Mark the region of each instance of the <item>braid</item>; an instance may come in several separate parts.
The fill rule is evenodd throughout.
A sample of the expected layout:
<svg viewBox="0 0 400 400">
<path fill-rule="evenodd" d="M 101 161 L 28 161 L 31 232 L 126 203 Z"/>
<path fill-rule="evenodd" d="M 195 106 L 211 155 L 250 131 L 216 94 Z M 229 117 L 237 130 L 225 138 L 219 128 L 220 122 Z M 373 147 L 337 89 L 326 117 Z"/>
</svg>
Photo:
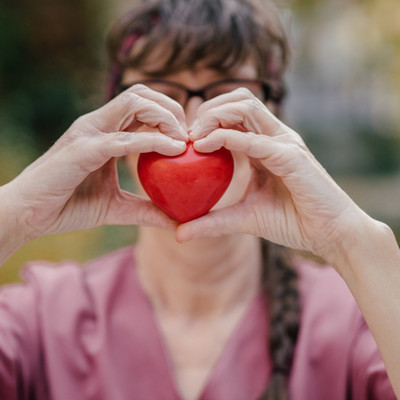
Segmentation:
<svg viewBox="0 0 400 400">
<path fill-rule="evenodd" d="M 270 380 L 266 389 L 259 400 L 289 400 L 288 379 L 290 373 L 299 326 L 300 316 L 299 294 L 297 286 L 297 274 L 292 265 L 288 250 L 282 247 L 263 241 L 262 246 L 263 258 L 264 262 L 263 269 L 263 281 L 265 290 L 269 300 L 270 323 L 269 336 L 270 353 L 272 362 L 272 370 Z"/>
</svg>

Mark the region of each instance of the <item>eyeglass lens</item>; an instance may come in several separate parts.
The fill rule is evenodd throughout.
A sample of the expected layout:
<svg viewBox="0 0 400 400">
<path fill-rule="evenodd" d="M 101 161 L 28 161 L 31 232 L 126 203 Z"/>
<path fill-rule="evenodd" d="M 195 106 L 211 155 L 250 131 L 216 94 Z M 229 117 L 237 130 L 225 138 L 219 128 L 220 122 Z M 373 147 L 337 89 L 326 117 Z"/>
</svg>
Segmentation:
<svg viewBox="0 0 400 400">
<path fill-rule="evenodd" d="M 150 80 L 142 82 L 151 89 L 166 95 L 185 106 L 190 97 L 199 96 L 203 98 L 203 100 L 208 100 L 222 94 L 228 93 L 236 89 L 243 87 L 249 89 L 258 99 L 265 101 L 262 83 L 258 81 L 241 80 L 216 82 L 199 90 L 190 90 L 181 85 L 166 81 L 158 80 Z"/>
</svg>

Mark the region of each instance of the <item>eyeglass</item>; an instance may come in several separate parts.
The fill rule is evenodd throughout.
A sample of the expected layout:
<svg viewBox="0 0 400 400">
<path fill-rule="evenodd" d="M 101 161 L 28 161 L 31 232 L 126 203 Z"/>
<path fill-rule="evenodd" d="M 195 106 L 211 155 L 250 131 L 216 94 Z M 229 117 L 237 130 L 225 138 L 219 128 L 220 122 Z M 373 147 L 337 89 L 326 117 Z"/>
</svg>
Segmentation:
<svg viewBox="0 0 400 400">
<path fill-rule="evenodd" d="M 271 84 L 267 81 L 252 79 L 227 79 L 214 82 L 198 89 L 190 89 L 179 83 L 169 81 L 161 79 L 149 79 L 131 83 L 130 85 L 120 85 L 118 94 L 135 84 L 143 84 L 151 89 L 164 94 L 175 100 L 183 106 L 185 106 L 191 97 L 200 97 L 205 101 L 213 98 L 219 95 L 227 93 L 239 88 L 246 88 L 252 92 L 256 97 L 264 102 L 271 101 L 280 104 L 284 98 L 285 92 L 283 86 L 277 90 L 273 88 Z"/>
</svg>

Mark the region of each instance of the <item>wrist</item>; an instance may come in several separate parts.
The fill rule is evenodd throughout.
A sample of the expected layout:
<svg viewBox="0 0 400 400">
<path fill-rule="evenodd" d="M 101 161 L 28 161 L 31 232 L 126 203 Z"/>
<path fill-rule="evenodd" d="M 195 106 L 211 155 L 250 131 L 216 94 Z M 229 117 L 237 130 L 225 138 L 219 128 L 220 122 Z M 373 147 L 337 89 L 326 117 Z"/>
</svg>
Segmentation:
<svg viewBox="0 0 400 400">
<path fill-rule="evenodd" d="M 400 251 L 393 232 L 387 225 L 372 218 L 361 210 L 359 210 L 361 213 L 360 218 L 356 221 L 349 219 L 347 223 L 342 228 L 337 240 L 320 255 L 330 264 L 335 268 L 348 284 L 359 279 L 360 275 L 367 274 L 372 276 L 376 273 L 381 273 L 384 269 L 394 265 L 400 265 Z"/>
</svg>

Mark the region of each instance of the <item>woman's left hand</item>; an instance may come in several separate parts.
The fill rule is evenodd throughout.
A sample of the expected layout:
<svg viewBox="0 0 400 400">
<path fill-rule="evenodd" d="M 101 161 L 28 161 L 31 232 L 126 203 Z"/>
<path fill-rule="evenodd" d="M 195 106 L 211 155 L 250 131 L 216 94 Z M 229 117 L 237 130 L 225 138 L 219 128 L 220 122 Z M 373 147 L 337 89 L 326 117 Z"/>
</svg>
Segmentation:
<svg viewBox="0 0 400 400">
<path fill-rule="evenodd" d="M 243 199 L 235 205 L 221 209 L 215 210 L 200 218 L 180 226 L 177 232 L 177 239 L 183 241 L 201 237 L 211 237 L 238 232 L 256 235 L 278 244 L 297 249 L 312 251 L 318 255 L 324 256 L 325 251 L 341 239 L 349 224 L 354 224 L 361 218 L 368 218 L 333 180 L 311 153 L 299 135 L 274 116 L 264 104 L 245 89 L 239 89 L 204 103 L 199 109 L 198 118 L 191 131 L 191 138 L 194 142 L 195 149 L 201 152 L 211 152 L 223 146 L 230 150 L 244 153 L 250 158 L 253 166 L 253 177 Z"/>
</svg>

